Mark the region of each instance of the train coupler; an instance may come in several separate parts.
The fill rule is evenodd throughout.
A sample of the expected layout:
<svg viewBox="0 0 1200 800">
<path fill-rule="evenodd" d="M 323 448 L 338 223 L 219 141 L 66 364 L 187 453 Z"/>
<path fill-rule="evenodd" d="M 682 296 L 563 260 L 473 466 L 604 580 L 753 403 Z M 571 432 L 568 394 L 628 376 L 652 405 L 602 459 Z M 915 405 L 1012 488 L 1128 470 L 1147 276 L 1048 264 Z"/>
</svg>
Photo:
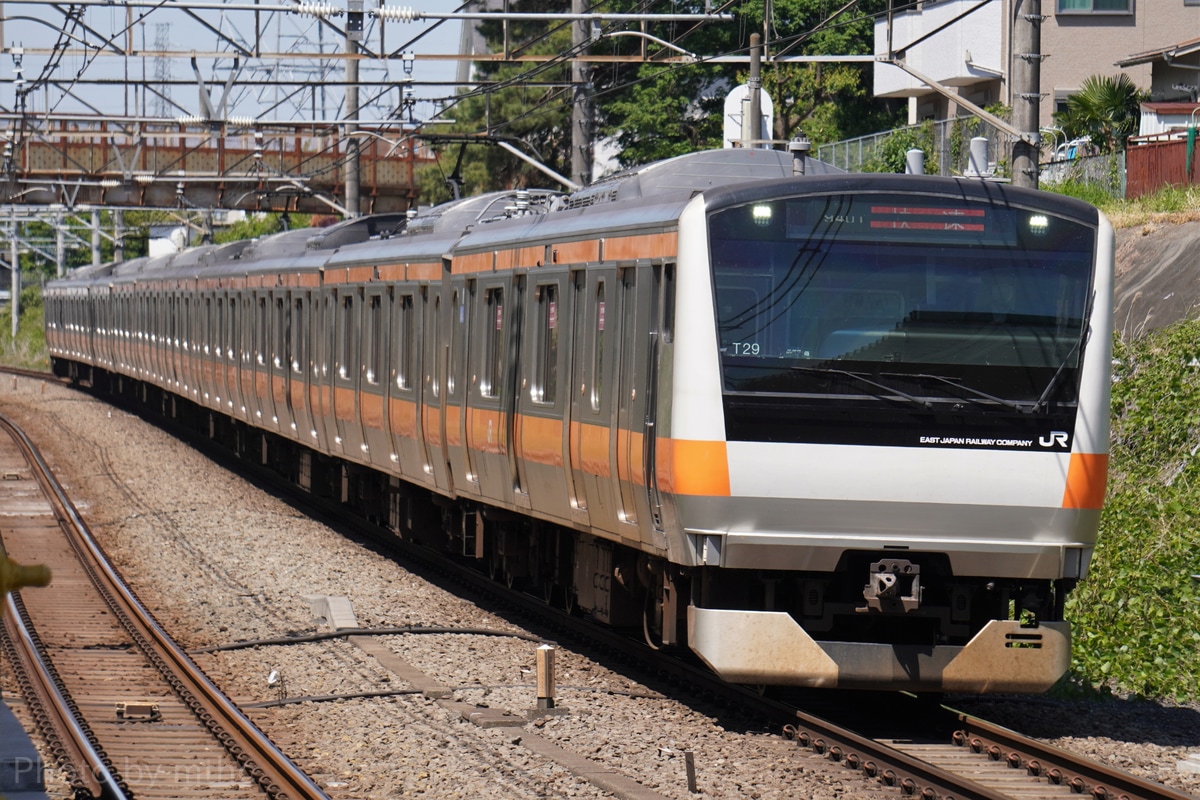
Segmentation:
<svg viewBox="0 0 1200 800">
<path fill-rule="evenodd" d="M 882 559 L 871 564 L 869 568 L 869 577 L 862 593 L 867 605 L 856 610 L 863 613 L 877 612 L 886 613 L 908 613 L 919 608 L 921 603 L 922 589 L 920 582 L 920 566 L 905 559 Z"/>
</svg>

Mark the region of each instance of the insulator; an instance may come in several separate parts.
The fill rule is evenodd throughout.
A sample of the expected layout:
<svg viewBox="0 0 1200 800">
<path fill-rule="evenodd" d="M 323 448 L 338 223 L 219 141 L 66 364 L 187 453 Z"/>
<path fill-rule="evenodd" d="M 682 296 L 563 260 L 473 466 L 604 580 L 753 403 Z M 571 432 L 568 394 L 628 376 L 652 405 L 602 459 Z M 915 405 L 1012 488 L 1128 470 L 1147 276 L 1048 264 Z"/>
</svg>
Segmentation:
<svg viewBox="0 0 1200 800">
<path fill-rule="evenodd" d="M 240 127 L 244 128 L 251 127 L 256 124 L 256 119 L 248 116 L 235 116 L 227 118 L 228 125 L 235 127 Z"/>
<path fill-rule="evenodd" d="M 382 19 L 409 22 L 415 21 L 423 18 L 423 12 L 414 9 L 410 7 L 393 7 L 383 6 L 369 12 Z"/>
<path fill-rule="evenodd" d="M 300 3 L 290 9 L 291 13 L 315 17 L 340 16 L 344 13 L 344 9 L 329 3 Z"/>
</svg>

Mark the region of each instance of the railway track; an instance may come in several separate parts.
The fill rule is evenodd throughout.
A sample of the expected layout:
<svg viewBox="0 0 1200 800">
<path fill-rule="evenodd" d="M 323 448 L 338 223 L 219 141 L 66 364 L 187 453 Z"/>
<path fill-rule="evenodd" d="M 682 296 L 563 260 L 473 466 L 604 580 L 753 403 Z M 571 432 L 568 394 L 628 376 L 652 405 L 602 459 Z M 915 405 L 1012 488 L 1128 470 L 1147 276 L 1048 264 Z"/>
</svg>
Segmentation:
<svg viewBox="0 0 1200 800">
<path fill-rule="evenodd" d="M 7 512 L 0 531 L 5 550 L 14 561 L 47 564 L 55 577 L 50 587 L 9 595 L 4 615 L 4 648 L 30 712 L 76 797 L 113 798 L 322 798 L 326 795 L 252 724 L 171 640 L 121 580 L 97 546 L 86 525 L 30 440 L 10 421 L 0 415 L 0 507 Z"/>
</svg>

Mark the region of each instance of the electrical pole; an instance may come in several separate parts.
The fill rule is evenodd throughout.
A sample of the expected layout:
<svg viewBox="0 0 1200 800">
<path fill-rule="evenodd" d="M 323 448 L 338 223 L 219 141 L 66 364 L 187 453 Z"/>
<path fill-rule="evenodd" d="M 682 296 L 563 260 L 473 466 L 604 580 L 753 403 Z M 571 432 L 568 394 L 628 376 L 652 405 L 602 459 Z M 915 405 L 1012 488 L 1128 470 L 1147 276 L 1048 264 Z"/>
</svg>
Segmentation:
<svg viewBox="0 0 1200 800">
<path fill-rule="evenodd" d="M 743 146 L 749 148 L 759 148 L 763 146 L 758 140 L 762 139 L 761 86 L 761 59 L 762 51 L 761 38 L 759 34 L 755 33 L 750 35 L 750 69 L 748 82 L 749 96 L 749 111 L 744 120 L 743 127 Z"/>
<path fill-rule="evenodd" d="M 65 276 L 65 259 L 66 255 L 65 246 L 65 237 L 63 212 L 58 209 L 55 213 L 56 247 L 56 277 L 61 278 Z"/>
<path fill-rule="evenodd" d="M 11 290 L 12 339 L 14 346 L 18 335 L 19 325 L 21 281 L 18 243 L 19 231 L 15 204 L 12 208 L 12 232 L 10 240 L 11 265 L 12 269 L 11 282 Z"/>
<path fill-rule="evenodd" d="M 592 108 L 588 69 L 582 58 L 572 59 L 571 74 L 573 97 L 572 109 L 571 180 L 581 186 L 590 185 L 592 176 L 592 151 L 591 130 Z M 579 56 L 583 55 L 590 37 L 587 21 L 579 20 L 572 23 L 572 40 L 573 48 Z M 585 0 L 572 0 L 572 13 L 576 15 L 583 14 Z"/>
<path fill-rule="evenodd" d="M 92 264 L 98 267 L 101 263 L 101 221 L 100 210 L 94 207 L 91 211 L 91 236 Z"/>
<path fill-rule="evenodd" d="M 123 209 L 113 209 L 112 213 L 113 221 L 114 243 L 114 262 L 121 262 L 125 260 L 125 236 L 124 213 Z"/>
<path fill-rule="evenodd" d="M 1038 166 L 1040 147 L 1040 64 L 1042 59 L 1040 29 L 1044 18 L 1041 14 L 1041 0 L 1014 0 L 1013 49 L 1013 123 L 1019 134 L 1012 144 L 1012 179 L 1015 186 L 1038 188 Z"/>
<path fill-rule="evenodd" d="M 350 57 L 346 59 L 345 70 L 347 85 L 345 98 L 346 124 L 344 128 L 345 154 L 345 206 L 350 217 L 356 217 L 361 214 L 360 197 L 360 144 L 357 136 L 359 111 L 359 62 L 356 57 L 359 52 L 358 42 L 362 39 L 363 21 L 363 0 L 348 0 L 348 19 L 345 38 L 345 51 Z"/>
</svg>

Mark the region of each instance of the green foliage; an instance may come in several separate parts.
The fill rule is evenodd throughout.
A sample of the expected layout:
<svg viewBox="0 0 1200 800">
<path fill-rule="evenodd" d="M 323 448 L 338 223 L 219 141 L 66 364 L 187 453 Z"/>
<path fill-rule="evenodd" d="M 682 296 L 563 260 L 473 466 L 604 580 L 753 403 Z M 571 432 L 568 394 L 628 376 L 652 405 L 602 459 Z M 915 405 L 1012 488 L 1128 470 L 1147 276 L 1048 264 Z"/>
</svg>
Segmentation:
<svg viewBox="0 0 1200 800">
<path fill-rule="evenodd" d="M 1082 200 L 1098 207 L 1102 207 L 1108 204 L 1114 199 L 1112 194 L 1102 185 L 1094 182 L 1071 179 L 1040 187 L 1047 191 L 1072 197 Z"/>
<path fill-rule="evenodd" d="M 925 174 L 938 174 L 939 168 L 933 126 L 930 120 L 919 125 L 896 130 L 882 140 L 871 157 L 863 162 L 862 171 L 880 173 L 905 173 L 907 161 L 907 152 L 912 149 L 919 149 L 923 151 L 925 160 L 924 167 Z"/>
<path fill-rule="evenodd" d="M 17 337 L 12 336 L 12 303 L 6 303 L 0 307 L 0 362 L 7 365 L 33 369 L 50 369 L 44 334 L 44 310 L 41 286 L 37 276 L 32 274 L 22 274 L 23 283 L 20 300 L 20 316 Z"/>
<path fill-rule="evenodd" d="M 901 109 L 875 99 L 872 94 L 873 66 L 860 63 L 835 63 L 782 64 L 775 62 L 763 74 L 763 85 L 775 102 L 775 138 L 787 141 L 803 131 L 815 145 L 871 133 L 896 126 L 902 118 Z M 885 2 L 861 2 L 852 10 L 829 20 L 832 6 L 819 0 L 777 0 L 774 4 L 774 27 L 769 37 L 777 42 L 772 51 L 793 55 L 869 54 L 873 52 L 874 29 L 871 14 L 886 10 Z M 751 30 L 762 30 L 762 3 L 750 3 L 746 7 L 747 27 Z M 744 82 L 749 72 L 743 69 L 738 77 Z"/>
<path fill-rule="evenodd" d="M 285 227 L 284 215 L 275 213 L 249 214 L 245 219 L 227 227 L 216 231 L 213 236 L 213 243 L 219 244 L 247 239 L 258 238 L 276 233 L 286 229 L 308 226 L 310 219 L 309 215 L 288 216 Z"/>
<path fill-rule="evenodd" d="M 1110 486 L 1091 572 L 1068 599 L 1067 616 L 1074 624 L 1074 677 L 1080 684 L 1144 696 L 1195 700 L 1200 694 L 1195 675 L 1200 674 L 1200 583 L 1189 576 L 1200 571 L 1196 531 L 1200 529 L 1200 321 L 1184 321 L 1131 342 L 1115 342 Z"/>
<path fill-rule="evenodd" d="M 613 137 L 620 150 L 619 162 L 624 166 L 632 166 L 722 145 L 723 115 L 723 94 L 703 93 L 703 87 L 716 81 L 718 71 L 712 68 L 692 68 L 685 70 L 646 65 L 640 68 L 638 82 L 608 103 L 606 108 L 611 120 L 604 132 Z"/>
<path fill-rule="evenodd" d="M 1062 128 L 1068 140 L 1088 136 L 1101 153 L 1122 152 L 1125 148 L 1127 138 L 1137 132 L 1140 120 L 1140 104 L 1149 95 L 1138 89 L 1126 73 L 1111 77 L 1094 75 L 1085 79 L 1080 91 L 1068 97 L 1066 110 L 1054 115 L 1056 124 Z"/>
<path fill-rule="evenodd" d="M 666 22 L 648 23 L 637 31 L 697 54 L 697 63 L 662 63 L 662 57 L 676 58 L 678 53 L 649 39 L 606 34 L 632 32 L 627 24 L 605 23 L 598 38 L 586 44 L 591 54 L 628 56 L 645 53 L 651 63 L 594 63 L 585 70 L 594 105 L 594 131 L 616 145 L 618 166 L 628 167 L 722 144 L 724 98 L 731 88 L 749 77 L 746 66 L 704 62 L 706 56 L 748 53 L 750 34 L 763 31 L 763 0 L 750 0 L 727 9 L 736 15 L 736 22 L 688 26 Z M 503 150 L 487 146 L 487 137 L 502 137 L 564 176 L 570 170 L 572 78 L 569 62 L 553 59 L 535 64 L 515 58 L 530 55 L 562 55 L 572 50 L 571 29 L 566 22 L 511 24 L 506 32 L 498 23 L 481 26 L 493 52 L 503 52 L 506 43 L 514 61 L 479 64 L 480 87 L 460 95 L 449 114 L 457 121 L 449 132 L 462 138 L 438 142 L 439 163 L 416 176 L 422 204 L 434 204 L 452 197 L 444 182 L 453 174 L 462 140 L 477 142 L 468 145 L 461 166 L 462 195 L 523 186 L 554 186 L 550 178 Z M 895 126 L 897 109 L 872 97 L 870 64 L 770 64 L 762 75 L 763 87 L 772 98 L 776 114 L 774 138 L 786 140 L 803 131 L 815 145 Z M 824 0 L 774 0 L 772 52 L 790 55 L 870 54 L 874 45 L 872 15 L 886 9 L 885 0 L 864 0 L 827 21 L 834 9 Z M 566 0 L 514 0 L 510 10 L 552 12 L 569 10 Z M 646 11 L 643 0 L 609 0 L 603 9 L 611 13 Z M 699 0 L 680 0 L 670 10 L 681 13 L 702 12 L 710 5 Z"/>
<path fill-rule="evenodd" d="M 1154 193 L 1130 200 L 1106 191 L 1102 185 L 1091 182 L 1074 181 L 1068 180 L 1061 184 L 1043 186 L 1045 190 L 1080 198 L 1096 206 L 1106 213 L 1116 227 L 1127 227 L 1144 223 L 1159 215 L 1179 215 L 1176 221 L 1186 221 L 1194 218 L 1200 208 L 1200 186 L 1165 187 Z"/>
</svg>

